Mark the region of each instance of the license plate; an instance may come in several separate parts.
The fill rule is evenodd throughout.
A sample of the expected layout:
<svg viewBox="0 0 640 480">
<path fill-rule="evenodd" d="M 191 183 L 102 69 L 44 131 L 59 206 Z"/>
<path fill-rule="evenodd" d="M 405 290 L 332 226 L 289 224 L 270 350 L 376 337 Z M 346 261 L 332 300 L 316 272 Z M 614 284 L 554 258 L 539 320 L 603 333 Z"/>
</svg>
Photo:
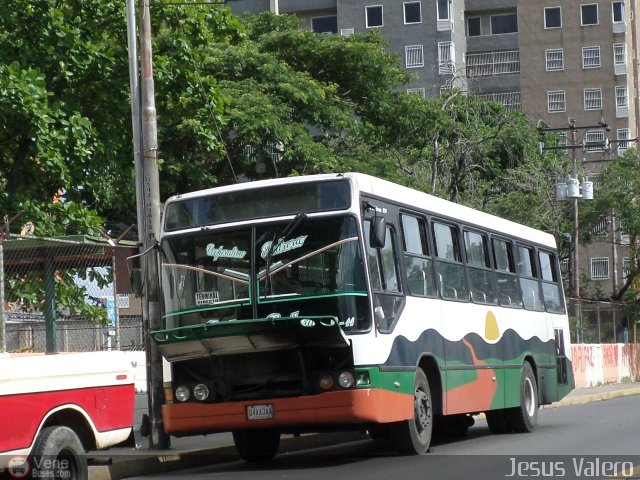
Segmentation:
<svg viewBox="0 0 640 480">
<path fill-rule="evenodd" d="M 256 420 L 273 419 L 275 415 L 274 412 L 274 408 L 272 404 L 262 404 L 258 405 L 251 405 L 247 406 L 247 420 Z"/>
</svg>

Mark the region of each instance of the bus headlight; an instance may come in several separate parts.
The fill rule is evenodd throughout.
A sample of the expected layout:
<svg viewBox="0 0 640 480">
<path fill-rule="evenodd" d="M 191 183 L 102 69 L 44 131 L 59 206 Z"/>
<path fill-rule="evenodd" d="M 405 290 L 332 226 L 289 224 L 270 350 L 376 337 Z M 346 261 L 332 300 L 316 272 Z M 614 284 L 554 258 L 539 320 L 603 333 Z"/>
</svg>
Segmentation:
<svg viewBox="0 0 640 480">
<path fill-rule="evenodd" d="M 318 384 L 321 390 L 330 390 L 334 385 L 334 380 L 332 376 L 328 374 L 324 374 L 319 377 Z"/>
<path fill-rule="evenodd" d="M 185 402 L 189 400 L 190 396 L 190 392 L 188 387 L 184 386 L 178 386 L 175 391 L 175 398 L 180 402 Z"/>
<path fill-rule="evenodd" d="M 354 377 L 352 373 L 348 371 L 347 371 L 340 373 L 338 377 L 338 384 L 343 388 L 349 388 L 353 387 L 355 382 Z"/>
<path fill-rule="evenodd" d="M 209 396 L 209 389 L 206 385 L 202 384 L 199 384 L 194 387 L 193 392 L 194 396 L 197 400 L 202 401 L 206 400 Z"/>
</svg>

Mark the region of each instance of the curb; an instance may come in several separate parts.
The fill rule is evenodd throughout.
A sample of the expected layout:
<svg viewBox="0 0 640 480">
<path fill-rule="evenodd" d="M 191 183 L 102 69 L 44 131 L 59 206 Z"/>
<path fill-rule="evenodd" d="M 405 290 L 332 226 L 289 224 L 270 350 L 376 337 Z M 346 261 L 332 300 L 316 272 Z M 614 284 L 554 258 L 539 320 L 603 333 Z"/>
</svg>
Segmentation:
<svg viewBox="0 0 640 480">
<path fill-rule="evenodd" d="M 119 480 L 130 477 L 147 475 L 228 462 L 239 458 L 233 445 L 193 450 L 158 453 L 124 455 L 116 460 L 106 457 L 100 457 L 95 461 L 99 463 L 89 465 L 89 477 L 93 480 Z M 314 434 L 282 438 L 278 454 L 296 451 L 336 445 L 371 438 L 361 432 L 340 432 L 342 433 Z M 105 464 L 100 464 L 101 459 Z"/>
<path fill-rule="evenodd" d="M 572 396 L 566 397 L 559 402 L 550 405 L 546 405 L 541 408 L 550 408 L 552 409 L 567 406 L 579 405 L 601 401 L 637 395 L 640 395 L 640 389 L 636 388 L 626 388 L 628 389 L 613 390 L 605 392 Z"/>
</svg>

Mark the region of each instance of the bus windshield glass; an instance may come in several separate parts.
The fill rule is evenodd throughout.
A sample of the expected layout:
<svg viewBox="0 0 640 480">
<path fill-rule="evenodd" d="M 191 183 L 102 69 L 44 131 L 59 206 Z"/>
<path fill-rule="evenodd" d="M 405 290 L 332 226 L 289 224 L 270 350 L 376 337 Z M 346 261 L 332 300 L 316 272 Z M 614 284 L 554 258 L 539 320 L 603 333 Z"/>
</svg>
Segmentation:
<svg viewBox="0 0 640 480">
<path fill-rule="evenodd" d="M 345 328 L 361 330 L 367 328 L 367 298 L 364 269 L 355 217 L 349 215 L 323 218 L 296 217 L 295 221 L 272 223 L 232 230 L 208 231 L 166 237 L 162 243 L 162 286 L 167 326 L 173 327 L 223 321 L 264 318 L 277 312 L 280 316 L 311 315 L 330 315 L 338 317 Z"/>
<path fill-rule="evenodd" d="M 346 179 L 317 182 L 307 182 L 266 187 L 259 190 L 240 190 L 179 200 L 168 203 L 165 212 L 165 231 L 173 231 L 181 229 L 246 220 L 291 215 L 303 211 L 309 213 L 337 210 L 347 210 L 350 206 L 350 186 Z"/>
</svg>

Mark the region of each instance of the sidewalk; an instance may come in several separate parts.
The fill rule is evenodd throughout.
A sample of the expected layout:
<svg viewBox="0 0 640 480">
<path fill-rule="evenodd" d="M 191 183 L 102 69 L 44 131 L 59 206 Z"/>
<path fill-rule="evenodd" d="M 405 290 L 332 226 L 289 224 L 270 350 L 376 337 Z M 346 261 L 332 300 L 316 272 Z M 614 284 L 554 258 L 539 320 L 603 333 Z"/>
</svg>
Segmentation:
<svg viewBox="0 0 640 480">
<path fill-rule="evenodd" d="M 88 453 L 91 459 L 90 473 L 89 477 L 93 480 L 117 480 L 125 478 L 225 462 L 238 459 L 230 432 L 205 436 L 177 438 L 172 436 L 170 450 L 151 450 L 147 448 L 147 439 L 143 439 L 144 447 L 138 450 L 131 448 L 113 448 L 108 450 Z M 640 383 L 622 383 L 574 390 L 560 402 L 541 408 L 557 408 L 565 406 L 582 404 L 640 394 Z M 313 434 L 296 437 L 287 435 L 282 437 L 279 453 L 315 448 L 364 439 L 363 434 L 356 432 L 347 433 Z M 143 407 L 139 401 L 137 416 Z"/>
</svg>

